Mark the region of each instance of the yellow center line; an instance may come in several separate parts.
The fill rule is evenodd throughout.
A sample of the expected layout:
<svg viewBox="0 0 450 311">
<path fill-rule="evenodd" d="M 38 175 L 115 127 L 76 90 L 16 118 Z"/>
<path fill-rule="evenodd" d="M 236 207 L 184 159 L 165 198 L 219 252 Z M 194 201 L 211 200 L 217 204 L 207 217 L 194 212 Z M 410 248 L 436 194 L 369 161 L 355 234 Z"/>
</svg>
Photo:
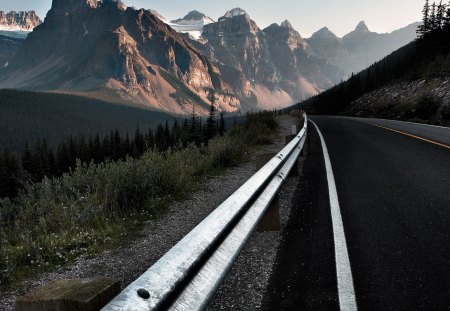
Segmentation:
<svg viewBox="0 0 450 311">
<path fill-rule="evenodd" d="M 450 149 L 450 146 L 445 144 L 444 144 L 431 140 L 421 137 L 411 134 L 401 131 L 393 129 L 378 125 L 374 124 L 371 125 L 381 128 L 398 133 L 424 141 L 430 143 L 440 146 L 445 148 Z"/>
</svg>

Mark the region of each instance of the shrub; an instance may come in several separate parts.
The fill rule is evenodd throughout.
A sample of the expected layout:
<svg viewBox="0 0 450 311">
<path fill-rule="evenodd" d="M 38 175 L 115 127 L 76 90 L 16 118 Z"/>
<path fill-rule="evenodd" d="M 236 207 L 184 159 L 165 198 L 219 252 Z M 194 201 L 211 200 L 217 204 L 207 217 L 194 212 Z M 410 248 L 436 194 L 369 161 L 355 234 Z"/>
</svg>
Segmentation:
<svg viewBox="0 0 450 311">
<path fill-rule="evenodd" d="M 443 120 L 448 121 L 446 122 L 450 121 L 450 104 L 446 104 L 441 107 L 440 114 Z"/>
<path fill-rule="evenodd" d="M 440 101 L 433 95 L 429 93 L 425 93 L 419 97 L 414 109 L 413 113 L 414 117 L 424 120 L 426 120 L 430 118 L 436 114 L 441 105 Z"/>
<path fill-rule="evenodd" d="M 199 147 L 192 144 L 183 149 L 171 149 L 163 153 L 151 150 L 138 159 L 128 158 L 114 162 L 110 161 L 99 164 L 78 162 L 73 170 L 58 178 L 45 178 L 41 183 L 28 183 L 14 200 L 6 199 L 0 200 L 0 286 L 8 285 L 14 280 L 46 269 L 50 266 L 62 265 L 101 246 L 120 234 L 125 234 L 130 220 L 141 222 L 162 212 L 169 201 L 182 198 L 194 190 L 198 182 L 203 176 L 217 172 L 240 161 L 252 145 L 268 142 L 277 126 L 273 113 L 262 113 L 254 115 L 250 115 L 246 123 L 236 126 L 223 136 L 212 139 L 208 145 Z"/>
</svg>

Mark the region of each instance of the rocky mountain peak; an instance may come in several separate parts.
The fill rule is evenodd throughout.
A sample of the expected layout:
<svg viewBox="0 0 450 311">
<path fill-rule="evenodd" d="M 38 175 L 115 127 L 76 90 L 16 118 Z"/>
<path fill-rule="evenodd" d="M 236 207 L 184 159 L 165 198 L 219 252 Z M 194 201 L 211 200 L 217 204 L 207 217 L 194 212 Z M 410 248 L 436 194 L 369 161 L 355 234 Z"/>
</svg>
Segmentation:
<svg viewBox="0 0 450 311">
<path fill-rule="evenodd" d="M 226 19 L 232 18 L 237 16 L 246 15 L 247 15 L 246 11 L 240 8 L 235 8 L 231 10 L 230 10 L 225 13 L 225 15 L 220 18 L 219 17 L 219 21 Z"/>
<path fill-rule="evenodd" d="M 194 10 L 190 11 L 187 15 L 182 18 L 174 20 L 173 20 L 169 23 L 178 24 L 192 24 L 192 22 L 202 22 L 205 24 L 213 23 L 215 21 L 214 20 L 202 13 L 198 11 Z"/>
<path fill-rule="evenodd" d="M 200 20 L 207 16 L 206 15 L 196 10 L 192 10 L 194 11 L 190 11 L 187 15 L 182 18 L 185 20 Z"/>
<path fill-rule="evenodd" d="M 294 29 L 292 25 L 289 21 L 289 20 L 286 19 L 286 20 L 282 22 L 280 26 L 284 28 L 293 29 Z"/>
<path fill-rule="evenodd" d="M 17 30 L 26 31 L 30 31 L 34 29 L 34 28 L 42 23 L 41 19 L 37 15 L 35 11 L 21 11 L 17 12 L 13 11 L 6 13 L 0 10 L 0 30 L 6 30 L 19 31 Z"/>
<path fill-rule="evenodd" d="M 355 32 L 362 33 L 366 33 L 370 32 L 365 22 L 363 21 L 359 22 L 355 29 Z"/>
<path fill-rule="evenodd" d="M 338 37 L 326 27 L 324 27 L 312 34 L 311 39 L 338 39 Z"/>
</svg>

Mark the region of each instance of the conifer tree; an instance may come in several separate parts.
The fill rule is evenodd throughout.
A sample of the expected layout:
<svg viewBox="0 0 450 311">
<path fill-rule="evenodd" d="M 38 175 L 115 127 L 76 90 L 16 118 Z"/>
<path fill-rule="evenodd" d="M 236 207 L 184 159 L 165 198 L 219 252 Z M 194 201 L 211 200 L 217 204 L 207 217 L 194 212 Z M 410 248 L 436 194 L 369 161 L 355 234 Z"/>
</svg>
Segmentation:
<svg viewBox="0 0 450 311">
<path fill-rule="evenodd" d="M 442 3 L 442 0 L 441 0 L 438 6 L 437 5 L 436 22 L 436 27 L 437 29 L 441 29 L 443 27 L 444 23 L 445 14 L 446 9 L 446 5 Z"/>
<path fill-rule="evenodd" d="M 426 35 L 430 30 L 430 21 L 429 17 L 430 11 L 429 0 L 426 0 L 423 10 L 423 24 L 419 26 L 417 32 L 420 38 Z"/>
<path fill-rule="evenodd" d="M 216 119 L 215 121 L 216 114 L 216 110 L 214 106 L 214 100 L 212 100 L 212 104 L 211 104 L 208 118 L 206 124 L 206 132 L 205 143 L 206 143 L 216 135 Z"/>
<path fill-rule="evenodd" d="M 450 1 L 449 3 L 446 7 L 446 13 L 444 18 L 443 27 L 446 28 L 450 27 Z"/>
<path fill-rule="evenodd" d="M 220 117 L 219 122 L 218 129 L 220 136 L 224 136 L 223 135 L 225 131 L 225 126 L 224 113 L 222 110 L 220 113 Z"/>
<path fill-rule="evenodd" d="M 193 142 L 197 144 L 199 134 L 198 136 L 199 131 L 201 131 L 201 128 L 198 127 L 197 117 L 195 107 L 195 103 L 192 103 L 192 112 L 190 120 L 190 129 L 188 142 Z"/>
<path fill-rule="evenodd" d="M 435 2 L 433 2 L 433 3 L 431 6 L 431 11 L 430 15 L 429 20 L 430 27 L 429 32 L 431 32 L 437 29 L 438 28 L 437 21 L 436 10 L 437 12 L 437 7 Z"/>
<path fill-rule="evenodd" d="M 169 126 L 168 121 L 166 120 L 164 128 L 164 140 L 163 151 L 167 151 L 172 144 L 171 143 L 171 134 Z"/>
<path fill-rule="evenodd" d="M 153 133 L 151 129 L 149 129 L 148 132 L 146 142 L 146 148 L 152 150 L 154 149 L 154 137 Z"/>
</svg>

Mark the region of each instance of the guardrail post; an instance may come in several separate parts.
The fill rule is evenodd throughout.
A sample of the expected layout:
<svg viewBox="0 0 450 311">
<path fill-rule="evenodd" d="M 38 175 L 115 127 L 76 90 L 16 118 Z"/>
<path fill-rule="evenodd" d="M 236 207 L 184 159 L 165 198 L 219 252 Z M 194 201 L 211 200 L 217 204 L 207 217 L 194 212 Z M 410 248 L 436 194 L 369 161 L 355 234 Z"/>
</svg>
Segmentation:
<svg viewBox="0 0 450 311">
<path fill-rule="evenodd" d="M 77 310 L 90 311 L 98 311 L 120 293 L 120 282 L 109 278 L 95 278 L 93 279 L 57 280 L 40 287 L 22 297 L 16 301 L 15 311 L 49 311 L 62 310 L 73 311 Z"/>
<path fill-rule="evenodd" d="M 289 174 L 288 177 L 297 177 L 299 175 L 298 172 L 299 167 L 298 166 L 298 161 L 296 161 Z M 285 136 L 285 143 L 286 145 L 292 141 L 295 137 L 297 135 L 293 134 L 295 135 L 289 135 Z"/>
<path fill-rule="evenodd" d="M 278 194 L 277 194 L 270 205 L 267 209 L 258 226 L 258 231 L 261 232 L 280 231 L 281 227 L 279 212 L 280 207 Z M 256 155 L 256 170 L 260 169 L 270 160 L 277 154 L 275 153 L 265 153 L 267 154 Z"/>
</svg>

